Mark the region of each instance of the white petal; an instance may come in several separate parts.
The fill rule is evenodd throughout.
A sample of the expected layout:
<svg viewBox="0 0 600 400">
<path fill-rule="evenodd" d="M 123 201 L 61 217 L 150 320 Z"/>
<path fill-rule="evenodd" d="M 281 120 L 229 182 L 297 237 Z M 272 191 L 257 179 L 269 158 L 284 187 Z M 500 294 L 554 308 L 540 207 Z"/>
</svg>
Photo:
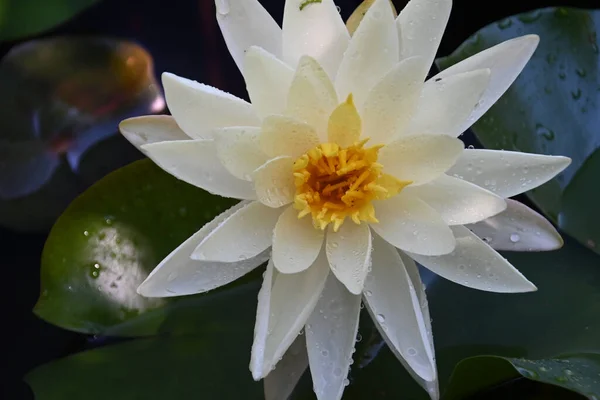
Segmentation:
<svg viewBox="0 0 600 400">
<path fill-rule="evenodd" d="M 481 117 L 500 97 L 516 79 L 534 52 L 539 42 L 539 37 L 535 35 L 527 35 L 506 41 L 483 51 L 458 63 L 439 73 L 432 79 L 448 77 L 460 73 L 481 69 L 489 68 L 491 72 L 490 82 L 487 89 L 480 99 L 478 107 L 474 109 L 470 116 L 458 130 L 464 131 Z"/>
<path fill-rule="evenodd" d="M 231 174 L 240 179 L 250 181 L 254 171 L 266 162 L 268 158 L 261 149 L 259 143 L 260 128 L 252 127 L 231 127 L 229 128 L 224 128 L 214 131 L 217 154 L 221 163 Z"/>
<path fill-rule="evenodd" d="M 401 12 L 396 20 L 400 45 L 400 59 L 416 56 L 423 56 L 425 68 L 421 71 L 420 75 L 421 81 L 425 78 L 434 59 L 448 21 L 452 4 L 452 0 L 411 0 Z"/>
<path fill-rule="evenodd" d="M 390 244 L 403 250 L 415 252 L 421 254 L 434 255 L 447 254 L 453 251 L 455 243 L 451 230 L 436 211 L 421 200 L 408 194 L 401 192 L 400 194 L 387 200 L 379 201 L 375 204 L 376 217 L 380 222 L 371 224 L 372 229 Z"/>
<path fill-rule="evenodd" d="M 416 57 L 402 61 L 394 66 L 373 88 L 369 93 L 364 103 L 362 111 L 364 136 L 371 138 L 369 145 L 388 143 L 398 135 L 405 132 L 414 114 L 423 84 L 422 80 L 415 79 L 423 63 L 423 59 Z"/>
<path fill-rule="evenodd" d="M 265 400 L 277 400 L 288 399 L 292 393 L 298 382 L 308 367 L 308 355 L 306 347 L 306 340 L 303 335 L 299 335 L 290 346 L 281 360 L 277 363 L 277 367 L 264 378 L 264 392 Z"/>
<path fill-rule="evenodd" d="M 422 92 L 416 114 L 411 123 L 410 131 L 416 134 L 423 133 L 445 134 L 450 136 L 457 137 L 462 133 L 466 121 L 478 104 L 482 94 L 488 86 L 490 75 L 490 69 L 481 69 L 450 76 L 446 78 L 437 78 L 426 82 Z"/>
<path fill-rule="evenodd" d="M 264 252 L 253 258 L 228 264 L 226 263 L 197 261 L 190 259 L 192 252 L 197 246 L 202 241 L 215 229 L 235 212 L 248 205 L 248 202 L 241 202 L 218 216 L 165 257 L 146 279 L 138 288 L 138 293 L 147 297 L 164 297 L 188 295 L 205 292 L 225 285 L 239 278 L 268 260 L 269 252 Z"/>
<path fill-rule="evenodd" d="M 370 7 L 351 40 L 342 60 L 335 83 L 340 98 L 345 98 L 352 92 L 356 106 L 360 109 L 368 93 L 379 80 L 392 69 L 399 60 L 398 47 L 398 39 L 394 19 L 394 13 L 388 0 L 376 0 L 374 4 Z"/>
<path fill-rule="evenodd" d="M 313 385 L 317 400 L 340 400 L 346 386 L 344 382 L 347 376 L 354 349 L 359 320 L 361 297 L 348 292 L 343 284 L 330 274 L 317 304 L 306 324 L 306 342 Z"/>
<path fill-rule="evenodd" d="M 417 295 L 423 316 L 423 320 L 429 341 L 429 347 L 432 351 L 430 361 L 433 368 L 436 379 L 432 381 L 427 381 L 420 378 L 404 361 L 403 363 L 413 378 L 429 393 L 431 400 L 438 400 L 440 397 L 439 388 L 439 384 L 437 380 L 437 370 L 432 328 L 431 323 L 431 319 L 424 285 L 421 279 L 418 267 L 414 261 L 409 256 L 402 252 L 398 252 Z M 403 361 L 396 350 L 392 349 L 395 355 L 402 361 Z"/>
<path fill-rule="evenodd" d="M 461 225 L 475 223 L 500 213 L 506 209 L 506 203 L 504 199 L 478 186 L 454 177 L 443 175 L 432 182 L 423 185 L 406 187 L 403 191 L 419 198 L 437 211 L 448 225 Z"/>
<path fill-rule="evenodd" d="M 293 165 L 294 161 L 291 157 L 281 156 L 270 160 L 256 170 L 253 175 L 253 179 L 257 198 L 261 202 L 267 206 L 277 208 L 288 204 L 292 202 L 294 197 L 295 189 L 293 171 Z"/>
<path fill-rule="evenodd" d="M 325 256 L 323 253 L 308 270 L 295 274 L 281 274 L 274 267 L 272 261 L 268 264 L 259 296 L 254 339 L 252 350 L 250 367 L 254 380 L 263 379 L 275 366 L 285 353 L 307 321 L 315 306 L 323 289 L 329 270 Z"/>
<path fill-rule="evenodd" d="M 463 142 L 458 139 L 443 135 L 416 135 L 403 137 L 387 145 L 380 150 L 378 160 L 384 167 L 384 171 L 403 181 L 412 181 L 414 185 L 424 184 L 439 177 L 452 166 L 463 152 L 464 146 Z"/>
<path fill-rule="evenodd" d="M 455 164 L 447 173 L 478 185 L 502 197 L 511 197 L 542 185 L 564 170 L 572 162 L 569 158 L 561 156 L 553 156 L 497 150 L 466 149 Z"/>
<path fill-rule="evenodd" d="M 196 260 L 224 262 L 234 262 L 254 257 L 270 247 L 273 229 L 279 217 L 283 210 L 271 208 L 255 201 L 241 208 L 231 215 L 217 226 L 201 241 L 192 254 L 192 258 Z"/>
<path fill-rule="evenodd" d="M 217 195 L 241 199 L 255 199 L 256 197 L 251 183 L 239 179 L 230 174 L 220 162 L 217 156 L 216 147 L 213 140 L 187 140 L 183 141 L 160 142 L 143 145 L 141 148 L 159 167 L 179 179 Z"/>
<path fill-rule="evenodd" d="M 273 114 L 280 114 L 284 112 L 286 105 L 286 101 L 289 90 L 294 74 L 294 70 L 271 54 L 259 47 L 252 47 L 247 51 L 244 69 L 244 76 L 248 93 L 253 107 L 256 113 L 261 117 Z"/>
<path fill-rule="evenodd" d="M 167 141 L 183 140 L 190 139 L 179 127 L 172 116 L 164 115 L 150 115 L 145 116 L 130 118 L 123 121 L 119 124 L 119 130 L 127 140 L 139 149 L 142 145 L 151 143 Z"/>
<path fill-rule="evenodd" d="M 503 293 L 514 293 L 535 291 L 536 287 L 528 280 L 502 256 L 466 228 L 462 226 L 454 226 L 452 229 L 456 238 L 456 248 L 451 254 L 433 257 L 408 253 L 413 259 L 440 276 L 462 285 L 476 289 L 487 291 Z"/>
<path fill-rule="evenodd" d="M 240 71 L 244 72 L 244 56 L 246 51 L 252 46 L 259 46 L 278 57 L 281 57 L 281 42 L 282 36 L 280 27 L 263 7 L 258 0 L 215 0 L 217 11 L 217 20 L 225 41 L 232 57 L 236 63 Z"/>
<path fill-rule="evenodd" d="M 318 145 L 320 141 L 313 127 L 305 123 L 289 117 L 280 115 L 275 115 L 264 118 L 260 138 L 260 144 L 263 151 L 268 155 L 272 157 L 283 156 L 289 156 L 295 159 Z"/>
<path fill-rule="evenodd" d="M 351 293 L 359 295 L 362 291 L 368 270 L 371 265 L 371 232 L 368 225 L 365 223 L 358 225 L 348 221 L 341 225 L 339 231 L 335 232 L 330 228 L 327 234 L 326 248 L 326 252 L 330 267 L 335 276 L 342 282 Z"/>
<path fill-rule="evenodd" d="M 212 139 L 212 129 L 233 126 L 259 126 L 260 122 L 251 104 L 230 94 L 210 86 L 165 72 L 162 77 L 166 100 L 170 111 L 177 123 L 186 134 L 193 138 L 204 139 Z"/>
<path fill-rule="evenodd" d="M 507 210 L 493 217 L 472 225 L 467 226 L 470 230 L 485 241 L 496 250 L 519 251 L 546 251 L 560 249 L 564 243 L 560 235 L 552 225 L 544 217 L 520 202 L 507 199 Z"/>
<path fill-rule="evenodd" d="M 287 274 L 293 274 L 304 270 L 311 266 L 319 254 L 321 249 L 324 237 L 324 230 L 316 229 L 313 225 L 309 216 L 298 220 L 298 211 L 289 206 L 281 215 L 275 227 L 273 237 L 273 259 L 275 267 L 281 272 Z"/>
<path fill-rule="evenodd" d="M 285 5 L 283 23 L 283 60 L 294 68 L 301 56 L 306 55 L 315 58 L 328 74 L 334 78 L 348 44 L 350 36 L 333 0 L 324 0 L 307 4 L 306 0 L 286 0 Z"/>
<path fill-rule="evenodd" d="M 367 308 L 380 332 L 390 347 L 399 359 L 403 359 L 413 372 L 424 381 L 431 382 L 435 381 L 437 377 L 433 354 L 434 350 L 431 346 L 430 337 L 421 307 L 421 303 L 401 258 L 396 249 L 378 237 L 374 236 L 373 267 L 365 286 L 365 293 L 364 298 Z"/>
<path fill-rule="evenodd" d="M 317 132 L 321 139 L 326 140 L 328 123 L 330 114 L 338 104 L 337 96 L 333 84 L 327 74 L 318 63 L 317 61 L 308 56 L 303 56 L 300 60 L 288 95 L 286 116 L 287 115 L 311 125 Z"/>
</svg>

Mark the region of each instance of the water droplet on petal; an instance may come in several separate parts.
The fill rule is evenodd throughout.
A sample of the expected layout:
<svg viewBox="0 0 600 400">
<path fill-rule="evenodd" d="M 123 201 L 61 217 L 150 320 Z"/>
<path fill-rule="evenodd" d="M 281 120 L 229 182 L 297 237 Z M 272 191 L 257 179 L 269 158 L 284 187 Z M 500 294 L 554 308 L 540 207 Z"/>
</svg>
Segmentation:
<svg viewBox="0 0 600 400">
<path fill-rule="evenodd" d="M 510 241 L 514 243 L 516 243 L 520 241 L 520 235 L 516 233 L 514 233 L 510 235 Z"/>
<path fill-rule="evenodd" d="M 377 314 L 376 317 L 377 321 L 381 323 L 385 322 L 385 316 L 382 314 Z"/>
</svg>

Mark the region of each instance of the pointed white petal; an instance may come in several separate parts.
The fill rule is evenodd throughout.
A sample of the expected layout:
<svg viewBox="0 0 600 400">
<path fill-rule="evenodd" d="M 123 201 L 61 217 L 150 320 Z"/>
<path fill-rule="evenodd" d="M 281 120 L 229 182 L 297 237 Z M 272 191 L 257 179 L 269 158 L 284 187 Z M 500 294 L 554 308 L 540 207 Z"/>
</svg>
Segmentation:
<svg viewBox="0 0 600 400">
<path fill-rule="evenodd" d="M 412 119 L 415 111 L 423 84 L 422 80 L 415 79 L 422 67 L 423 59 L 416 57 L 402 61 L 394 66 L 373 88 L 369 93 L 364 103 L 362 111 L 364 136 L 370 138 L 369 145 L 386 144 L 405 131 Z"/>
<path fill-rule="evenodd" d="M 411 181 L 415 185 L 427 183 L 439 177 L 453 165 L 460 156 L 464 148 L 463 142 L 458 139 L 443 135 L 416 135 L 403 137 L 387 145 L 380 150 L 378 160 L 384 167 L 384 171 L 403 181 Z"/>
<path fill-rule="evenodd" d="M 408 253 L 413 259 L 440 276 L 462 285 L 476 289 L 487 291 L 503 293 L 515 293 L 535 291 L 536 287 L 528 280 L 502 256 L 466 228 L 462 226 L 454 226 L 452 229 L 456 238 L 456 248 L 452 253 L 440 256 L 426 256 Z"/>
<path fill-rule="evenodd" d="M 403 359 L 413 372 L 424 381 L 433 382 L 437 379 L 431 340 L 417 293 L 397 250 L 376 235 L 374 236 L 373 267 L 365 285 L 365 303 L 379 331 L 398 358 Z"/>
<path fill-rule="evenodd" d="M 360 310 L 361 296 L 349 293 L 343 284 L 330 274 L 317 304 L 306 324 L 306 342 L 314 390 L 318 400 L 340 400 L 346 386 L 344 382 L 347 376 L 356 340 Z"/>
<path fill-rule="evenodd" d="M 506 203 L 504 199 L 478 186 L 454 177 L 444 175 L 431 182 L 423 185 L 406 187 L 403 191 L 419 198 L 437 211 L 448 225 L 461 225 L 475 223 L 500 213 L 506 209 Z"/>
<path fill-rule="evenodd" d="M 257 115 L 264 118 L 268 115 L 275 114 L 281 114 L 285 111 L 287 95 L 294 75 L 294 70 L 271 54 L 259 47 L 252 47 L 247 51 L 244 69 L 244 76 L 248 93 L 253 107 Z"/>
<path fill-rule="evenodd" d="M 212 129 L 234 126 L 259 126 L 260 122 L 253 109 L 251 104 L 230 94 L 209 86 L 165 72 L 161 75 L 167 104 L 171 113 L 182 130 L 192 138 L 205 139 L 212 139 Z"/>
<path fill-rule="evenodd" d="M 183 141 L 160 142 L 143 145 L 141 149 L 160 167 L 177 178 L 207 191 L 221 196 L 242 199 L 255 199 L 256 197 L 251 183 L 237 178 L 230 174 L 220 162 L 217 156 L 216 147 L 213 140 L 187 140 Z"/>
<path fill-rule="evenodd" d="M 264 118 L 260 138 L 260 144 L 263 151 L 271 157 L 284 156 L 289 156 L 295 159 L 318 145 L 320 141 L 313 127 L 305 123 L 289 117 L 280 115 L 274 115 Z"/>
<path fill-rule="evenodd" d="M 371 224 L 372 229 L 390 244 L 403 250 L 424 254 L 433 255 L 447 254 L 453 251 L 455 245 L 455 241 L 451 230 L 436 211 L 421 200 L 402 191 L 400 194 L 387 200 L 379 201 L 375 205 L 376 217 L 380 222 Z"/>
<path fill-rule="evenodd" d="M 167 141 L 183 140 L 190 139 L 179 127 L 172 116 L 164 115 L 149 115 L 138 117 L 130 118 L 123 121 L 119 124 L 119 129 L 123 136 L 138 149 L 143 145 L 151 143 Z"/>
<path fill-rule="evenodd" d="M 327 74 L 318 63 L 317 61 L 308 56 L 303 56 L 300 60 L 288 96 L 286 114 L 294 118 L 310 125 L 315 129 L 322 140 L 327 140 L 327 130 L 329 117 L 331 113 L 338 104 L 338 99 L 333 84 Z"/>
<path fill-rule="evenodd" d="M 167 256 L 160 263 L 137 289 L 138 293 L 147 297 L 164 297 L 188 295 L 205 292 L 225 285 L 241 277 L 269 259 L 269 252 L 264 252 L 253 258 L 241 261 L 237 260 L 233 263 L 227 263 L 196 261 L 190 258 L 193 251 L 202 240 L 235 212 L 248 205 L 248 202 L 242 202 L 221 214 L 184 242 Z"/>
<path fill-rule="evenodd" d="M 281 272 L 287 274 L 293 274 L 304 270 L 311 266 L 319 254 L 321 249 L 324 237 L 324 231 L 314 228 L 309 216 L 298 220 L 298 211 L 289 206 L 281 215 L 275 227 L 273 235 L 273 259 L 275 267 Z"/>
<path fill-rule="evenodd" d="M 462 133 L 466 121 L 478 104 L 482 94 L 488 86 L 490 75 L 490 69 L 480 69 L 450 76 L 446 78 L 437 78 L 426 82 L 422 92 L 416 114 L 411 123 L 409 131 L 417 134 L 422 133 L 445 134 L 450 136 L 457 137 Z"/>
<path fill-rule="evenodd" d="M 256 170 L 253 175 L 254 186 L 258 200 L 267 206 L 277 208 L 288 204 L 292 202 L 294 197 L 295 189 L 293 171 L 293 165 L 294 161 L 291 157 L 281 156 L 270 160 Z"/>
<path fill-rule="evenodd" d="M 460 73 L 481 69 L 489 68 L 491 72 L 490 82 L 486 90 L 480 99 L 478 107 L 474 109 L 470 116 L 459 130 L 464 131 L 474 123 L 493 105 L 515 80 L 527 63 L 534 52 L 539 42 L 539 37 L 535 35 L 527 35 L 506 41 L 483 51 L 458 63 L 439 73 L 432 79 L 448 77 Z"/>
<path fill-rule="evenodd" d="M 201 241 L 192 254 L 192 258 L 196 260 L 224 262 L 234 262 L 254 257 L 270 247 L 273 229 L 283 209 L 276 209 L 265 206 L 259 202 L 252 202 L 238 210 L 223 221 Z"/>
<path fill-rule="evenodd" d="M 401 12 L 396 20 L 400 45 L 400 59 L 416 56 L 421 56 L 425 60 L 424 67 L 419 76 L 424 80 L 432 64 L 434 59 L 448 21 L 452 4 L 452 0 L 411 0 Z"/>
<path fill-rule="evenodd" d="M 368 93 L 379 80 L 392 69 L 399 60 L 398 47 L 398 39 L 394 21 L 394 15 L 389 0 L 376 0 L 374 4 L 370 7 L 351 40 L 342 60 L 335 83 L 340 98 L 345 98 L 352 92 L 356 106 L 360 109 Z"/>
<path fill-rule="evenodd" d="M 288 399 L 307 368 L 309 364 L 306 346 L 306 340 L 304 336 L 299 335 L 290 346 L 281 360 L 277 363 L 277 367 L 264 378 L 264 392 L 265 400 L 277 400 Z"/>
<path fill-rule="evenodd" d="M 507 198 L 508 208 L 503 212 L 493 217 L 467 227 L 474 233 L 496 250 L 517 251 L 547 251 L 559 249 L 564 244 L 560 235 L 552 225 L 543 216 L 521 203 Z"/>
<path fill-rule="evenodd" d="M 283 23 L 283 60 L 294 68 L 301 56 L 307 55 L 316 59 L 330 77 L 334 78 L 350 39 L 350 36 L 333 0 L 324 0 L 308 4 L 305 0 L 286 0 L 285 5 Z"/>
<path fill-rule="evenodd" d="M 505 198 L 514 196 L 544 184 L 565 169 L 572 162 L 569 158 L 561 156 L 553 156 L 497 150 L 466 149 L 453 167 L 448 170 L 447 174 L 471 182 Z"/>
<path fill-rule="evenodd" d="M 241 72 L 244 73 L 244 56 L 246 51 L 252 46 L 259 46 L 277 57 L 281 57 L 281 42 L 282 36 L 280 27 L 263 7 L 258 0 L 215 0 L 217 11 L 217 20 L 227 46 L 231 55 Z"/>
<path fill-rule="evenodd" d="M 250 181 L 252 177 L 253 172 L 267 161 L 268 157 L 261 149 L 259 143 L 260 128 L 254 127 L 232 127 L 228 128 L 224 128 L 214 131 L 217 155 L 221 163 L 231 174 L 240 179 Z"/>
<path fill-rule="evenodd" d="M 323 289 L 329 270 L 325 255 L 322 254 L 311 267 L 304 271 L 296 274 L 281 274 L 274 267 L 272 261 L 268 264 L 259 297 L 254 338 L 252 349 L 250 368 L 254 379 L 258 380 L 264 378 L 275 366 L 298 335 L 313 311 Z"/>
<path fill-rule="evenodd" d="M 361 294 L 368 271 L 371 265 L 371 232 L 367 223 L 358 225 L 348 221 L 342 224 L 337 233 L 330 228 L 327 234 L 326 248 L 326 252 L 330 267 L 333 273 L 346 287 L 352 294 Z"/>
<path fill-rule="evenodd" d="M 421 279 L 418 267 L 414 261 L 407 255 L 400 251 L 399 254 L 402 261 L 417 295 L 423 316 L 424 325 L 428 335 L 429 343 L 429 347 L 432 351 L 430 362 L 433 368 L 436 379 L 432 381 L 426 381 L 421 378 L 403 361 L 398 352 L 392 349 L 395 355 L 402 361 L 404 366 L 417 382 L 429 393 L 431 400 L 437 400 L 440 398 L 439 385 L 437 378 L 437 370 L 432 328 L 431 323 L 431 319 L 424 285 Z"/>
</svg>

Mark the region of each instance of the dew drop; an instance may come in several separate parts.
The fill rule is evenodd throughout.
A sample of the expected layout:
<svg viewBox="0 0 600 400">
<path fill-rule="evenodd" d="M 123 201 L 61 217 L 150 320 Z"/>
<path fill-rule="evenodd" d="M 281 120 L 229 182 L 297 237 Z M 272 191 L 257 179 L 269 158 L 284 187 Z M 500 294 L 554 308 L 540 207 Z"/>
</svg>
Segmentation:
<svg viewBox="0 0 600 400">
<path fill-rule="evenodd" d="M 385 322 L 385 316 L 382 314 L 377 314 L 376 317 L 378 322 L 382 323 Z"/>
<path fill-rule="evenodd" d="M 341 368 L 335 368 L 333 371 L 334 376 L 339 377 L 342 375 L 342 371 Z"/>
<path fill-rule="evenodd" d="M 348 379 L 344 379 L 343 381 L 343 385 L 346 386 L 348 386 L 350 383 Z"/>
<path fill-rule="evenodd" d="M 510 235 L 510 241 L 514 243 L 516 243 L 520 241 L 520 235 L 516 233 L 514 233 Z"/>
<path fill-rule="evenodd" d="M 412 347 L 407 349 L 407 354 L 412 357 L 416 356 L 418 353 L 418 352 L 414 347 L 413 349 Z"/>
<path fill-rule="evenodd" d="M 89 233 L 86 229 L 83 233 L 84 236 L 88 237 L 90 233 Z"/>
<path fill-rule="evenodd" d="M 469 145 L 468 144 L 467 149 L 473 149 L 476 147 L 473 145 Z"/>
<path fill-rule="evenodd" d="M 512 24 L 512 20 L 509 18 L 507 18 L 502 20 L 497 24 L 499 28 L 503 30 L 509 28 Z"/>
<path fill-rule="evenodd" d="M 372 296 L 372 291 L 368 290 L 367 290 L 363 293 L 367 296 Z"/>
<path fill-rule="evenodd" d="M 321 353 L 323 357 L 328 357 L 329 353 L 328 350 L 322 350 Z"/>
<path fill-rule="evenodd" d="M 177 278 L 178 274 L 174 272 L 170 273 L 167 277 L 167 282 L 171 282 Z"/>
</svg>

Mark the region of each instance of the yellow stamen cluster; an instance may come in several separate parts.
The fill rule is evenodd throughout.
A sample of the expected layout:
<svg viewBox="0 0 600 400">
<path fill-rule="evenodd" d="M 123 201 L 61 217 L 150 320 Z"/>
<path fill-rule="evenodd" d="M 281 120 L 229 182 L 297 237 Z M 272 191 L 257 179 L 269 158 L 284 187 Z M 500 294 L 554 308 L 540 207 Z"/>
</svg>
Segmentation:
<svg viewBox="0 0 600 400">
<path fill-rule="evenodd" d="M 342 225 L 346 217 L 350 217 L 358 225 L 361 221 L 377 223 L 372 200 L 384 199 L 394 195 L 411 182 L 404 182 L 382 173 L 382 165 L 377 163 L 378 152 L 382 146 L 364 147 L 368 138 L 346 148 L 341 148 L 335 143 L 324 143 L 312 149 L 297 159 L 294 165 L 294 172 L 296 192 L 294 206 L 299 212 L 299 219 L 311 213 L 315 227 L 325 229 L 331 222 L 335 232 Z"/>
</svg>

